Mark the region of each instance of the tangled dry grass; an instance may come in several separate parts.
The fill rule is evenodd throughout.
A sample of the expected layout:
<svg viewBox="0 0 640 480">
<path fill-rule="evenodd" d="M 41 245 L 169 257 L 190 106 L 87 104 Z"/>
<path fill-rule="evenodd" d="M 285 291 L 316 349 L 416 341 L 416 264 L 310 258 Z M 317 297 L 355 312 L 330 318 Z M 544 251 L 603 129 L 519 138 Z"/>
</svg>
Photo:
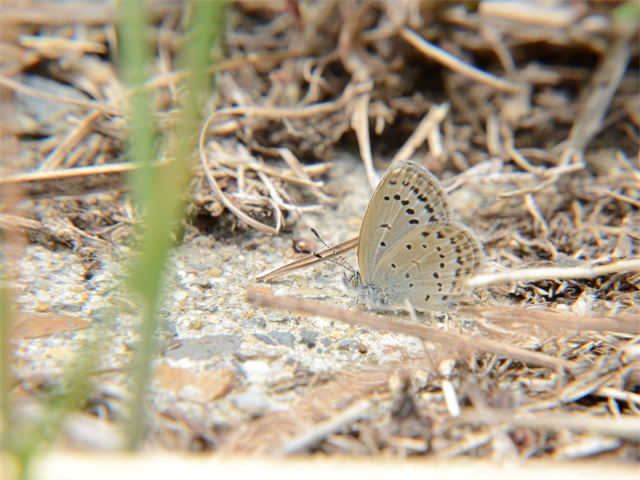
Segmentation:
<svg viewBox="0 0 640 480">
<path fill-rule="evenodd" d="M 509 5 L 482 1 L 475 12 L 447 2 L 316 2 L 240 0 L 229 6 L 223 51 L 214 51 L 215 94 L 201 101 L 205 115 L 187 198 L 188 232 L 216 223 L 223 228 L 250 228 L 276 235 L 292 228 L 306 211 L 338 206 L 341 197 L 321 181 L 342 149 L 357 147 L 372 187 L 378 182 L 377 169 L 398 158 L 416 158 L 442 179 L 448 191 L 468 190 L 470 223 L 482 237 L 493 271 L 507 275 L 477 291 L 477 305 L 460 313 L 477 319 L 476 334 L 515 350 L 452 342 L 431 359 L 430 380 L 420 383 L 414 376 L 425 364 L 405 365 L 378 378 L 339 379 L 314 392 L 326 405 L 311 397 L 303 414 L 269 416 L 228 440 L 222 451 L 257 451 L 292 437 L 300 442 L 281 448 L 288 452 L 314 447 L 328 452 L 417 454 L 431 450 L 446 456 L 475 455 L 570 458 L 610 451 L 612 457 L 638 460 L 640 275 L 638 265 L 640 173 L 638 166 L 639 129 L 638 18 L 624 13 L 624 3 L 580 2 L 547 7 L 533 3 Z M 3 12 L 3 28 L 12 27 L 0 84 L 14 93 L 19 156 L 4 162 L 1 182 L 6 193 L 18 185 L 24 188 L 22 212 L 2 215 L 2 228 L 28 231 L 32 241 L 72 248 L 87 257 L 87 270 L 96 268 L 95 253 L 113 243 L 132 242 L 139 217 L 127 196 L 122 174 L 138 167 L 126 155 L 128 93 L 112 62 L 118 50 L 114 10 L 110 5 L 71 7 L 19 4 Z M 165 153 L 175 138 L 185 74 L 174 64 L 189 11 L 182 3 L 151 2 L 152 23 L 147 32 L 157 46 L 157 61 L 146 85 L 154 100 L 158 166 L 173 160 Z M 519 354 L 534 351 L 549 358 L 549 363 L 529 363 Z M 433 393 L 433 403 L 414 404 L 414 393 L 426 390 Z M 449 392 L 453 387 L 467 410 L 458 417 Z M 51 92 L 39 77 L 67 84 Z M 333 418 L 333 429 L 321 430 L 318 424 Z M 47 103 L 47 109 L 32 107 L 33 100 Z M 346 404 L 352 416 L 337 416 Z M 382 387 L 385 398 L 371 396 Z"/>
</svg>

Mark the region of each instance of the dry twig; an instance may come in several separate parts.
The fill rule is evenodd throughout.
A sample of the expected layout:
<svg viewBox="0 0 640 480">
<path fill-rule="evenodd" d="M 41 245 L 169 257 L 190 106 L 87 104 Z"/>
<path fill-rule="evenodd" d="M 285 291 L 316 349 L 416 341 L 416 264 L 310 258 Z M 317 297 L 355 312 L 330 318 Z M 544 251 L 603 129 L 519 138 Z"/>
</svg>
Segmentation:
<svg viewBox="0 0 640 480">
<path fill-rule="evenodd" d="M 365 325 L 376 330 L 397 332 L 415 336 L 422 339 L 452 346 L 461 350 L 480 351 L 493 353 L 536 365 L 572 370 L 576 366 L 573 362 L 526 350 L 512 345 L 508 345 L 476 337 L 470 337 L 459 334 L 411 324 L 401 323 L 387 318 L 350 310 L 346 310 L 288 297 L 277 297 L 270 295 L 264 295 L 254 291 L 248 291 L 247 299 L 255 306 L 278 308 L 334 318 L 354 325 Z"/>
<path fill-rule="evenodd" d="M 605 265 L 588 268 L 579 267 L 575 268 L 561 268 L 557 267 L 543 268 L 532 268 L 501 273 L 484 275 L 479 275 L 468 280 L 467 284 L 470 288 L 474 288 L 499 283 L 517 281 L 531 281 L 547 279 L 553 280 L 568 279 L 589 279 L 613 273 L 620 273 L 640 271 L 640 260 L 627 260 Z"/>
</svg>

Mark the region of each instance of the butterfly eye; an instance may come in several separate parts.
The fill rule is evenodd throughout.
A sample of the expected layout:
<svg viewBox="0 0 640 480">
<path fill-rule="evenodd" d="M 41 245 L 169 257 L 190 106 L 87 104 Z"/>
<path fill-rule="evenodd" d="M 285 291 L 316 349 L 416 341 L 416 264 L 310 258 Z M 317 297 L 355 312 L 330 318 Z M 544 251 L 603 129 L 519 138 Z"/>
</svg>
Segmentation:
<svg viewBox="0 0 640 480">
<path fill-rule="evenodd" d="M 359 286 L 359 278 L 356 276 L 351 279 L 351 284 L 354 289 L 357 289 Z"/>
</svg>

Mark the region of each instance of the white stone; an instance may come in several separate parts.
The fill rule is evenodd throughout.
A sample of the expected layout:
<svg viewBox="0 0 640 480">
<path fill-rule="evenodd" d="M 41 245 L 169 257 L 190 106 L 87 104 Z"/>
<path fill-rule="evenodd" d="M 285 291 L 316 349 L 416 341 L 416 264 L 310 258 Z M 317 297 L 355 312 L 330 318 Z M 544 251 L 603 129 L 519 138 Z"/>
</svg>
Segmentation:
<svg viewBox="0 0 640 480">
<path fill-rule="evenodd" d="M 251 361 L 246 361 L 242 364 L 242 368 L 244 372 L 248 375 L 266 375 L 271 373 L 271 368 L 267 362 L 256 360 L 249 360 Z"/>
</svg>

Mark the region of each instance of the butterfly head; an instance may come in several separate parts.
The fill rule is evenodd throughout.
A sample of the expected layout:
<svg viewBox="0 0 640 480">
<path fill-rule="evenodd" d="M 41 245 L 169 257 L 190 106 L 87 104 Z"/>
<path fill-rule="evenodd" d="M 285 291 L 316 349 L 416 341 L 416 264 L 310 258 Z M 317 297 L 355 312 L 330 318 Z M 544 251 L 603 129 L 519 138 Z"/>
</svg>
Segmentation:
<svg viewBox="0 0 640 480">
<path fill-rule="evenodd" d="M 350 275 L 349 276 L 346 272 L 344 273 L 343 282 L 348 289 L 356 291 L 356 292 L 361 289 L 363 285 L 360 275 L 357 271 Z"/>
<path fill-rule="evenodd" d="M 354 293 L 355 293 L 355 303 L 361 302 L 367 305 L 370 310 L 383 311 L 389 309 L 389 298 L 374 286 L 366 284 L 363 282 L 359 272 L 356 271 L 351 275 L 344 274 L 343 282 L 347 289 Z"/>
</svg>

